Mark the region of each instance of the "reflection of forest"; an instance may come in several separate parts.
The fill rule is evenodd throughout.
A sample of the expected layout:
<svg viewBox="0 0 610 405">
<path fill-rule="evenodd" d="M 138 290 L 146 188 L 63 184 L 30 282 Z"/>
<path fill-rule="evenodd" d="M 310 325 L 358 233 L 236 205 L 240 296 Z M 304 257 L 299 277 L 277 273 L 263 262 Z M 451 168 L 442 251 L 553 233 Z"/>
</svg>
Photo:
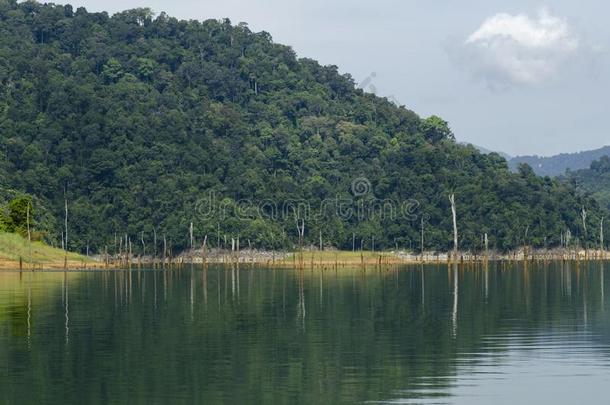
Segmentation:
<svg viewBox="0 0 610 405">
<path fill-rule="evenodd" d="M 60 297 L 64 297 L 65 288 L 75 281 L 84 273 L 74 272 L 37 272 L 25 271 L 21 272 L 5 271 L 0 271 L 0 330 L 7 328 L 13 336 L 28 336 L 33 330 L 33 306 L 35 302 L 41 308 L 53 303 Z"/>
<path fill-rule="evenodd" d="M 549 335 L 556 339 L 587 339 L 587 344 L 601 347 L 610 335 L 609 325 L 604 314 L 604 265 L 600 263 L 553 263 L 549 264 L 493 264 L 488 267 L 413 266 L 394 269 L 307 271 L 212 267 L 164 271 L 105 272 L 81 274 L 2 274 L 0 301 L 0 361 L 7 366 L 8 374 L 0 374 L 0 386 L 7 387 L 6 398 L 36 402 L 42 395 L 55 400 L 66 398 L 66 402 L 92 402 L 102 396 L 139 402 L 155 398 L 203 402 L 347 402 L 390 399 L 400 392 L 401 397 L 441 396 L 448 393 L 462 364 L 474 364 L 490 352 L 499 359 L 518 341 L 539 341 Z"/>
</svg>

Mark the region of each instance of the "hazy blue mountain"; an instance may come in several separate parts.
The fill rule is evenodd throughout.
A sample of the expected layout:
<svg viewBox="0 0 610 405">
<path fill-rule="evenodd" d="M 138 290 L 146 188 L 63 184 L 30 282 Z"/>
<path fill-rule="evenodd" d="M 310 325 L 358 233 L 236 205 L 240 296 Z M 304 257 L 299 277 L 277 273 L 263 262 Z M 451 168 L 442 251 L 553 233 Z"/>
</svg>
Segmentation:
<svg viewBox="0 0 610 405">
<path fill-rule="evenodd" d="M 525 163 L 531 166 L 536 174 L 543 176 L 556 176 L 564 174 L 568 168 L 572 171 L 590 168 L 592 162 L 600 159 L 605 156 L 610 156 L 610 146 L 605 146 L 599 149 L 574 153 L 565 153 L 549 157 L 543 157 L 535 155 L 529 156 L 518 156 L 509 160 L 509 166 L 512 171 L 516 171 L 518 164 Z"/>
</svg>

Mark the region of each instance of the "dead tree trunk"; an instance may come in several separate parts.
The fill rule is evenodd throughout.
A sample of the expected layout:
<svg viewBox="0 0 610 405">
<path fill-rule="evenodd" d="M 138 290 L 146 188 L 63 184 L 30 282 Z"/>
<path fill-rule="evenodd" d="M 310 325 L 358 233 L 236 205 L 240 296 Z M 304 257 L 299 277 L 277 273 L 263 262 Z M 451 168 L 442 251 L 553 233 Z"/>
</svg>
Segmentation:
<svg viewBox="0 0 610 405">
<path fill-rule="evenodd" d="M 26 214 L 27 231 L 28 239 L 29 257 L 29 261 L 31 269 L 33 270 L 32 255 L 32 247 L 31 243 L 32 243 L 31 239 L 30 220 L 30 203 L 28 202 Z"/>
<path fill-rule="evenodd" d="M 235 239 L 233 238 L 231 238 L 231 255 L 233 260 L 235 260 Z"/>
<path fill-rule="evenodd" d="M 251 264 L 254 264 L 255 258 L 254 259 L 254 254 L 251 242 L 251 241 L 248 237 L 247 242 L 248 240 L 248 246 L 250 257 Z"/>
<path fill-rule="evenodd" d="M 299 219 L 295 216 L 296 223 L 298 238 L 298 242 L 299 258 L 300 264 L 302 267 L 303 259 L 303 254 L 302 247 L 304 236 L 305 227 L 305 223 L 304 219 L 301 219 L 301 221 L 299 225 Z"/>
<path fill-rule="evenodd" d="M 165 233 L 163 236 L 163 267 L 164 269 L 166 265 L 167 255 L 167 241 Z"/>
<path fill-rule="evenodd" d="M 422 215 L 421 222 L 421 251 L 422 261 L 424 257 L 425 246 L 424 243 L 424 219 Z"/>
<path fill-rule="evenodd" d="M 528 259 L 529 251 L 528 237 L 529 231 L 529 225 L 527 225 L 526 228 L 524 236 L 524 260 L 526 260 Z"/>
<path fill-rule="evenodd" d="M 300 239 L 300 251 L 301 253 L 300 262 L 301 268 L 303 265 L 303 252 L 302 248 L 304 240 L 305 225 L 305 221 L 303 218 L 301 221 L 301 231 L 299 239 Z"/>
<path fill-rule="evenodd" d="M 153 267 L 156 268 L 157 260 L 157 238 L 156 229 L 157 228 L 153 227 Z"/>
<path fill-rule="evenodd" d="M 131 270 L 132 259 L 131 261 L 132 255 L 132 243 L 130 237 L 129 239 L 129 250 L 127 259 L 128 263 L 129 270 L 130 268 Z"/>
<path fill-rule="evenodd" d="M 585 255 L 585 259 L 587 259 L 588 253 L 588 242 L 587 227 L 586 222 L 587 216 L 587 212 L 585 208 L 583 206 L 581 213 L 582 220 L 583 224 L 584 234 L 584 241 Z"/>
<path fill-rule="evenodd" d="M 600 223 L 600 250 L 601 258 L 603 259 L 605 255 L 604 238 L 604 217 L 602 217 Z"/>
<path fill-rule="evenodd" d="M 455 199 L 455 194 L 452 193 L 449 197 L 449 200 L 451 204 L 452 215 L 453 225 L 454 247 L 453 256 L 454 254 L 454 260 L 457 260 L 458 254 L 458 238 L 457 217 Z"/>
<path fill-rule="evenodd" d="M 202 265 L 205 266 L 206 264 L 206 247 L 207 243 L 208 235 L 206 234 L 203 241 L 202 248 Z"/>
<path fill-rule="evenodd" d="M 120 263 L 122 255 L 122 237 L 123 236 L 119 237 L 118 251 L 117 249 L 116 238 L 117 236 L 115 232 L 115 245 L 114 258 L 114 262 L 118 261 L 120 265 Z"/>
<path fill-rule="evenodd" d="M 189 253 L 191 265 L 193 262 L 193 257 L 194 241 L 194 237 L 193 232 L 194 234 L 193 222 L 191 222 L 190 225 L 189 229 L 190 241 L 190 253 Z"/>
<path fill-rule="evenodd" d="M 570 258 L 571 254 L 570 249 L 570 243 L 572 240 L 572 232 L 568 229 L 564 238 L 565 246 L 566 246 L 566 250 L 568 254 L 568 258 Z"/>
<path fill-rule="evenodd" d="M 319 234 L 319 251 L 322 252 L 323 248 L 322 232 L 320 229 Z"/>
</svg>

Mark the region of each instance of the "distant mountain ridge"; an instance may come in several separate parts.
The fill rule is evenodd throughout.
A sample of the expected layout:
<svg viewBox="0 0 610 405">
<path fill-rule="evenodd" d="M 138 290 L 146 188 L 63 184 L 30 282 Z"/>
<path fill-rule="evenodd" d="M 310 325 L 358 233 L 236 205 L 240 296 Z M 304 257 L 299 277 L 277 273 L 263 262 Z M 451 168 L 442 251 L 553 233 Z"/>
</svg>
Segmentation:
<svg viewBox="0 0 610 405">
<path fill-rule="evenodd" d="M 512 171 L 516 171 L 519 165 L 523 163 L 529 164 L 537 175 L 544 176 L 559 176 L 565 174 L 566 170 L 576 171 L 583 169 L 588 169 L 591 165 L 591 163 L 605 156 L 610 156 L 610 146 L 605 146 L 595 150 L 572 153 L 565 153 L 549 157 L 543 157 L 535 155 L 527 156 L 519 156 L 508 159 L 509 167 Z"/>
<path fill-rule="evenodd" d="M 474 144 L 467 142 L 460 142 L 461 145 L 467 146 L 469 145 L 477 149 L 480 153 L 488 155 L 488 154 L 495 153 L 499 155 L 508 161 L 510 161 L 513 157 L 508 154 L 500 151 L 496 151 Z"/>
</svg>

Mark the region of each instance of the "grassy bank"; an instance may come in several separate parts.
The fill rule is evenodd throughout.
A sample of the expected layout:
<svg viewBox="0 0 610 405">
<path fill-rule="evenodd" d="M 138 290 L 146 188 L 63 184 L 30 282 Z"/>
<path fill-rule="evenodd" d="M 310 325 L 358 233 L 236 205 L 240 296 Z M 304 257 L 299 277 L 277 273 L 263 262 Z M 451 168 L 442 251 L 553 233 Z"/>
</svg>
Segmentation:
<svg viewBox="0 0 610 405">
<path fill-rule="evenodd" d="M 57 249 L 40 242 L 35 242 L 29 243 L 28 240 L 16 234 L 0 232 L 0 269 L 19 269 L 21 260 L 23 269 L 60 268 L 64 268 L 65 252 L 61 249 Z M 67 256 L 68 263 L 68 267 L 73 268 L 82 267 L 89 263 L 93 263 L 93 261 L 84 256 L 74 253 L 69 252 Z"/>
</svg>

